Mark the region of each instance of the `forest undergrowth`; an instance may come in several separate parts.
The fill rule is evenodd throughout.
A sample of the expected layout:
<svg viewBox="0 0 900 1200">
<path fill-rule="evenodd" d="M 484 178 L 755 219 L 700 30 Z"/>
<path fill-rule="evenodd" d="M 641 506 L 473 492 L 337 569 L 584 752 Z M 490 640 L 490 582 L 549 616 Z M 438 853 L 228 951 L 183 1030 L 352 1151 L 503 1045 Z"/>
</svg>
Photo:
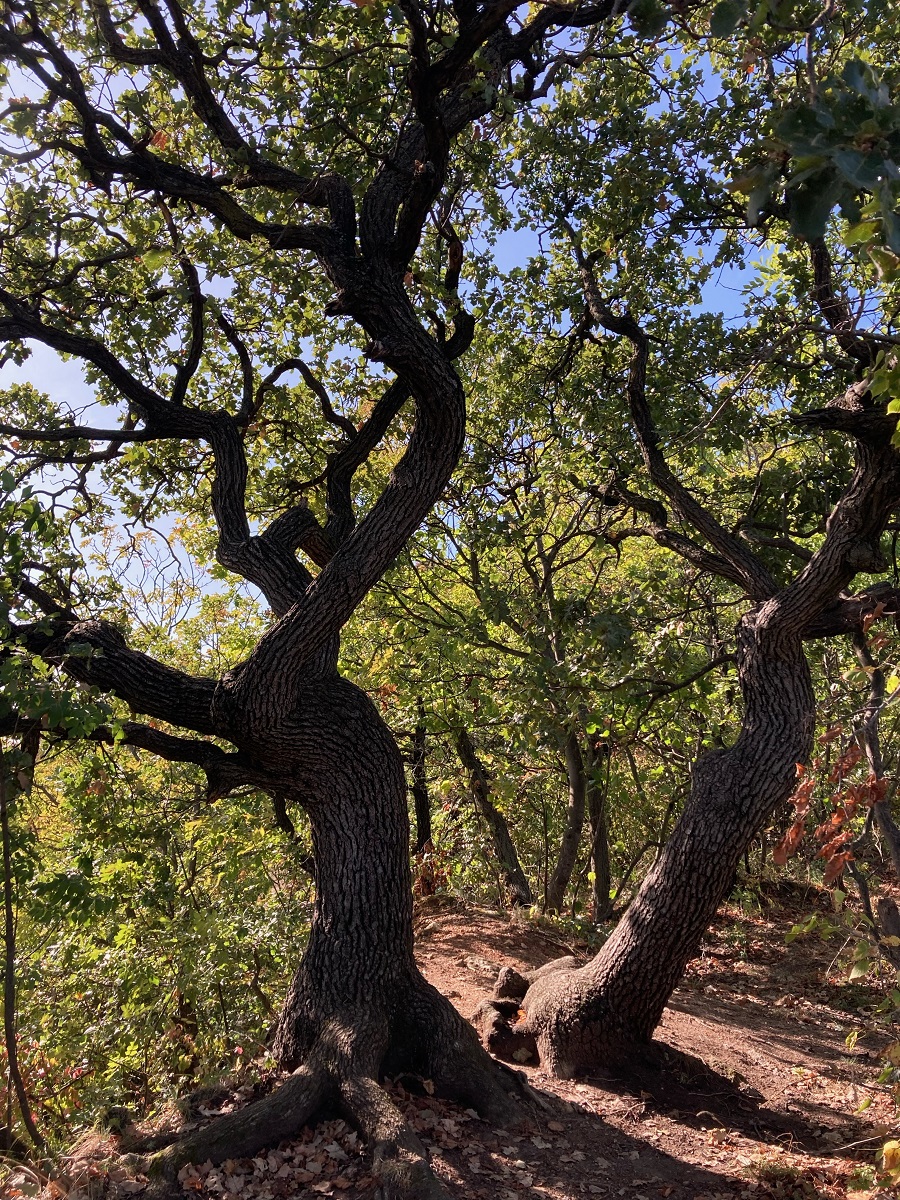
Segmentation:
<svg viewBox="0 0 900 1200">
<path fill-rule="evenodd" d="M 860 970 L 859 911 L 838 891 L 784 876 L 741 880 L 669 1005 L 656 1039 L 667 1047 L 662 1067 L 574 1080 L 558 1080 L 526 1061 L 521 1063 L 535 1101 L 525 1130 L 494 1129 L 474 1112 L 437 1098 L 429 1080 L 404 1078 L 388 1081 L 389 1092 L 429 1150 L 433 1168 L 452 1196 L 468 1200 L 509 1200 L 519 1196 L 564 1200 L 585 1196 L 712 1200 L 734 1197 L 780 1200 L 871 1200 L 896 1193 L 898 1019 L 900 999 L 893 968 L 873 962 Z M 270 1061 L 258 1056 L 179 1098 L 147 1107 L 144 1113 L 111 1105 L 96 1125 L 48 1158 L 3 1161 L 0 1194 L 17 1200 L 105 1200 L 144 1193 L 149 1185 L 128 1154 L 251 1103 L 279 1081 Z M 490 992 L 499 968 L 530 969 L 570 951 L 582 958 L 592 951 L 573 921 L 538 919 L 468 903 L 446 892 L 419 899 L 417 910 L 417 958 L 424 975 L 468 1017 Z M 200 1200 L 335 1196 L 366 1200 L 378 1194 L 363 1138 L 336 1112 L 325 1111 L 292 1138 L 250 1158 L 191 1164 L 181 1169 L 175 1194 Z"/>
</svg>

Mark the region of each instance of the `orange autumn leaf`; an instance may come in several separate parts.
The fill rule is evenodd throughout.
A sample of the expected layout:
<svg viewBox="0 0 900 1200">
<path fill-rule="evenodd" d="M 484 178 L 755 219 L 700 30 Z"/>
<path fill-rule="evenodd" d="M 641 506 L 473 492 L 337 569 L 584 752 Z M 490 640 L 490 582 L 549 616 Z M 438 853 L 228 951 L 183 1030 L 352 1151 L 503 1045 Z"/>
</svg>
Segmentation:
<svg viewBox="0 0 900 1200">
<path fill-rule="evenodd" d="M 827 866 L 823 876 L 823 882 L 826 886 L 835 881 L 843 871 L 848 862 L 853 861 L 853 852 L 848 850 L 833 856 Z"/>
<path fill-rule="evenodd" d="M 787 861 L 796 851 L 803 837 L 805 830 L 805 820 L 802 816 L 791 826 L 773 850 L 773 862 L 777 865 L 785 865 Z"/>
<path fill-rule="evenodd" d="M 826 745 L 833 741 L 841 735 L 843 728 L 842 724 L 835 724 L 823 733 L 818 739 L 819 745 Z"/>
<path fill-rule="evenodd" d="M 870 805 L 882 801 L 886 794 L 890 780 L 886 777 L 878 779 L 872 772 L 862 787 L 864 790 L 864 795 L 860 797 L 861 801 Z"/>
<path fill-rule="evenodd" d="M 862 755 L 862 748 L 855 742 L 837 759 L 828 777 L 829 782 L 836 782 L 845 776 L 859 761 Z"/>
<path fill-rule="evenodd" d="M 843 808 L 839 808 L 835 813 L 819 826 L 815 829 L 815 836 L 818 841 L 823 842 L 827 842 L 837 834 L 844 822 L 845 816 L 845 812 Z"/>
<path fill-rule="evenodd" d="M 824 858 L 828 861 L 834 856 L 841 846 L 845 845 L 852 837 L 852 832 L 849 830 L 845 830 L 822 846 L 816 857 Z"/>
</svg>

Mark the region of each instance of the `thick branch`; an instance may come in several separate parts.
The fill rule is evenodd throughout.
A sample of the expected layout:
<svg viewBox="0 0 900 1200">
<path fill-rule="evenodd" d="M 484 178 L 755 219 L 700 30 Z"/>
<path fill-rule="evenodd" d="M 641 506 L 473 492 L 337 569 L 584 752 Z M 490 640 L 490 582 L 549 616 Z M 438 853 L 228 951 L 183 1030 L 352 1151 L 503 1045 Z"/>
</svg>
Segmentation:
<svg viewBox="0 0 900 1200">
<path fill-rule="evenodd" d="M 0 303 L 10 315 L 0 320 L 0 340 L 36 340 L 61 353 L 79 358 L 98 368 L 116 388 L 147 420 L 147 428 L 142 434 L 192 438 L 204 435 L 205 415 L 172 403 L 143 383 L 101 343 L 94 339 L 49 325 L 39 315 L 5 290 L 0 289 Z M 48 430 L 48 434 L 60 432 Z M 117 431 L 112 437 L 120 437 Z"/>
<path fill-rule="evenodd" d="M 123 744 L 146 750 L 170 762 L 192 763 L 202 768 L 206 775 L 208 784 L 207 799 L 211 801 L 221 798 L 241 786 L 253 786 L 268 790 L 273 786 L 273 781 L 252 764 L 241 753 L 229 753 L 209 742 L 173 735 L 140 723 L 124 722 L 122 726 Z M 113 732 L 105 727 L 93 731 L 92 740 L 113 743 L 115 739 Z"/>
<path fill-rule="evenodd" d="M 192 305 L 194 336 L 185 372 L 178 372 L 172 400 L 166 399 L 142 383 L 98 341 L 52 327 L 12 296 L 0 289 L 0 301 L 12 315 L 6 320 L 0 320 L 0 338 L 34 338 L 60 352 L 76 356 L 98 367 L 130 403 L 146 417 L 147 429 L 120 435 L 118 431 L 78 430 L 78 434 L 108 434 L 111 442 L 172 437 L 209 440 L 214 450 L 216 473 L 212 491 L 213 508 L 220 534 L 217 553 L 220 563 L 258 585 L 278 616 L 287 613 L 312 578 L 292 553 L 274 541 L 267 542 L 251 536 L 244 506 L 247 471 L 246 457 L 237 424 L 228 413 L 213 414 L 185 407 L 181 402 L 191 374 L 195 368 L 202 334 L 202 299 L 195 294 Z M 42 440 L 71 440 L 77 430 L 70 428 L 47 431 L 40 435 Z M 188 275 L 196 280 L 196 272 L 187 266 Z"/>
<path fill-rule="evenodd" d="M 261 534 L 262 541 L 271 543 L 291 552 L 301 549 L 319 566 L 325 566 L 334 555 L 334 548 L 328 535 L 305 502 L 293 506 L 278 516 Z"/>
<path fill-rule="evenodd" d="M 836 599 L 859 571 L 882 571 L 886 564 L 880 548 L 880 540 L 888 519 L 900 504 L 900 456 L 891 444 L 890 431 L 886 429 L 880 440 L 857 438 L 857 461 L 852 479 L 828 519 L 825 539 L 800 574 L 779 597 L 768 615 L 785 627 L 792 627 L 803 636 L 810 636 L 808 630 L 836 604 Z"/>
<path fill-rule="evenodd" d="M 367 460 L 386 434 L 390 425 L 410 396 L 409 388 L 401 380 L 395 380 L 378 399 L 370 416 L 353 439 L 329 458 L 326 477 L 326 494 L 327 516 L 324 532 L 327 539 L 337 546 L 349 535 L 355 524 L 352 500 L 352 482 L 356 472 Z"/>
<path fill-rule="evenodd" d="M 854 635 L 862 631 L 867 617 L 880 615 L 897 617 L 900 613 L 900 590 L 891 583 L 876 584 L 858 595 L 841 598 L 828 607 L 805 627 L 802 635 L 807 639 L 823 638 L 849 634 Z"/>
<path fill-rule="evenodd" d="M 219 414 L 209 422 L 209 435 L 215 458 L 215 476 L 212 488 L 212 507 L 219 532 L 216 553 L 218 562 L 259 586 L 277 615 L 282 616 L 295 604 L 312 578 L 295 556 L 290 548 L 276 538 L 251 536 L 245 505 L 245 494 L 248 469 L 242 439 L 235 421 L 228 414 Z"/>
<path fill-rule="evenodd" d="M 878 348 L 856 336 L 854 317 L 845 298 L 837 294 L 834 287 L 832 260 L 824 239 L 818 239 L 809 244 L 814 279 L 813 298 L 842 350 L 857 360 L 863 370 L 873 367 Z"/>
<path fill-rule="evenodd" d="M 206 734 L 221 732 L 214 727 L 212 716 L 212 701 L 217 681 L 192 676 L 165 665 L 144 654 L 129 648 L 123 636 L 114 626 L 97 619 L 73 625 L 62 640 L 60 652 L 66 672 L 78 679 L 113 693 L 135 710 L 174 725 Z"/>
</svg>

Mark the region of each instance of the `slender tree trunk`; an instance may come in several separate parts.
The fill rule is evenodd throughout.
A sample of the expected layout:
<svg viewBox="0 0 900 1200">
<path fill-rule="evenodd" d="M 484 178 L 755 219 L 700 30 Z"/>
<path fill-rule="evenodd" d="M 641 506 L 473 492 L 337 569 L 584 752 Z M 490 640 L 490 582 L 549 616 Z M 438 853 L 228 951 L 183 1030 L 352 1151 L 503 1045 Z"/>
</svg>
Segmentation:
<svg viewBox="0 0 900 1200">
<path fill-rule="evenodd" d="M 607 806 L 610 774 L 610 754 L 608 746 L 603 743 L 599 751 L 591 745 L 588 751 L 587 803 L 591 832 L 591 867 L 593 876 L 591 909 L 593 922 L 598 923 L 608 920 L 612 914 L 611 883 Z M 598 777 L 599 769 L 605 761 L 605 779 L 601 782 Z"/>
<path fill-rule="evenodd" d="M 584 763 L 579 745 L 577 732 L 573 727 L 567 735 L 564 751 L 569 794 L 565 825 L 556 865 L 548 884 L 546 908 L 555 913 L 561 910 L 564 898 L 576 861 L 585 819 L 587 784 Z"/>
<path fill-rule="evenodd" d="M 466 730 L 462 728 L 457 735 L 457 750 L 461 761 L 469 775 L 471 795 L 477 811 L 487 824 L 497 853 L 503 879 L 513 905 L 526 906 L 532 904 L 532 895 L 529 883 L 520 865 L 517 852 L 504 816 L 491 801 L 489 777 Z"/>
<path fill-rule="evenodd" d="M 16 1018 L 16 939 L 14 889 L 9 822 L 9 798 L 11 783 L 6 774 L 6 763 L 0 750 L 0 842 L 2 849 L 4 928 L 4 1032 L 9 1078 L 15 1092 L 22 1121 L 34 1145 L 43 1150 L 44 1142 L 33 1118 L 18 1060 Z M 7 1128 L 8 1141 L 12 1144 L 12 1128 Z"/>
<path fill-rule="evenodd" d="M 426 766 L 426 747 L 427 733 L 424 721 L 424 707 L 420 698 L 418 702 L 418 718 L 412 739 L 411 766 L 412 785 L 411 790 L 414 803 L 415 821 L 415 834 L 414 853 L 421 854 L 432 839 L 430 798 L 427 785 Z"/>
<path fill-rule="evenodd" d="M 878 781 L 885 777 L 884 763 L 880 740 L 880 716 L 885 700 L 886 681 L 884 671 L 876 662 L 871 653 L 866 636 L 862 631 L 857 631 L 851 638 L 859 663 L 867 673 L 869 681 L 869 694 L 864 712 L 863 739 L 866 756 L 872 773 Z M 871 805 L 873 819 L 883 840 L 886 844 L 896 876 L 900 880 L 900 830 L 893 818 L 890 801 L 886 796 Z"/>
<path fill-rule="evenodd" d="M 720 903 L 728 893 L 744 846 L 759 830 L 769 813 L 790 795 L 796 776 L 796 764 L 807 758 L 812 742 L 815 706 L 811 678 L 798 633 L 784 631 L 777 621 L 761 623 L 756 612 L 743 619 L 739 633 L 739 671 L 747 705 L 741 733 L 733 748 L 708 753 L 694 768 L 691 794 L 682 817 L 636 897 L 600 954 L 583 968 L 548 973 L 536 980 L 522 1000 L 531 1034 L 536 1040 L 543 1064 L 556 1075 L 567 1076 L 629 1056 L 635 1045 L 648 1042 L 671 994 Z"/>
</svg>

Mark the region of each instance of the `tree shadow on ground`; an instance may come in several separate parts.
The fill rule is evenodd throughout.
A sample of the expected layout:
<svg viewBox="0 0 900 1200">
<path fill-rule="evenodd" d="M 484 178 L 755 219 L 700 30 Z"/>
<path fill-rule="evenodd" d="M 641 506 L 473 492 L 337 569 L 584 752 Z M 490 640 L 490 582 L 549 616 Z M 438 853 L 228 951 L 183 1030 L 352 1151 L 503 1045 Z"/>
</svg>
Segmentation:
<svg viewBox="0 0 900 1200">
<path fill-rule="evenodd" d="M 834 1031 L 820 1032 L 813 1022 L 800 1020 L 789 1010 L 754 1004 L 744 1004 L 719 998 L 714 1001 L 695 996 L 676 993 L 670 1000 L 668 1008 L 717 1025 L 725 1024 L 740 1028 L 749 1040 L 755 1040 L 753 1034 L 764 1034 L 763 1045 L 770 1046 L 775 1043 L 800 1057 L 811 1055 L 817 1060 L 844 1066 L 862 1056 L 841 1049 L 834 1044 Z M 847 1016 L 848 1023 L 853 1019 Z"/>
<path fill-rule="evenodd" d="M 621 1096 L 629 1096 L 642 1105 L 693 1129 L 733 1131 L 758 1141 L 818 1154 L 822 1152 L 819 1133 L 823 1121 L 815 1119 L 819 1113 L 834 1126 L 835 1114 L 833 1108 L 807 1101 L 800 1112 L 781 1112 L 769 1106 L 761 1094 L 740 1084 L 696 1057 L 659 1041 L 654 1041 L 647 1054 L 618 1070 L 592 1074 L 585 1081 Z M 860 1126 L 859 1122 L 849 1118 L 840 1122 L 848 1142 L 852 1141 Z"/>
</svg>

